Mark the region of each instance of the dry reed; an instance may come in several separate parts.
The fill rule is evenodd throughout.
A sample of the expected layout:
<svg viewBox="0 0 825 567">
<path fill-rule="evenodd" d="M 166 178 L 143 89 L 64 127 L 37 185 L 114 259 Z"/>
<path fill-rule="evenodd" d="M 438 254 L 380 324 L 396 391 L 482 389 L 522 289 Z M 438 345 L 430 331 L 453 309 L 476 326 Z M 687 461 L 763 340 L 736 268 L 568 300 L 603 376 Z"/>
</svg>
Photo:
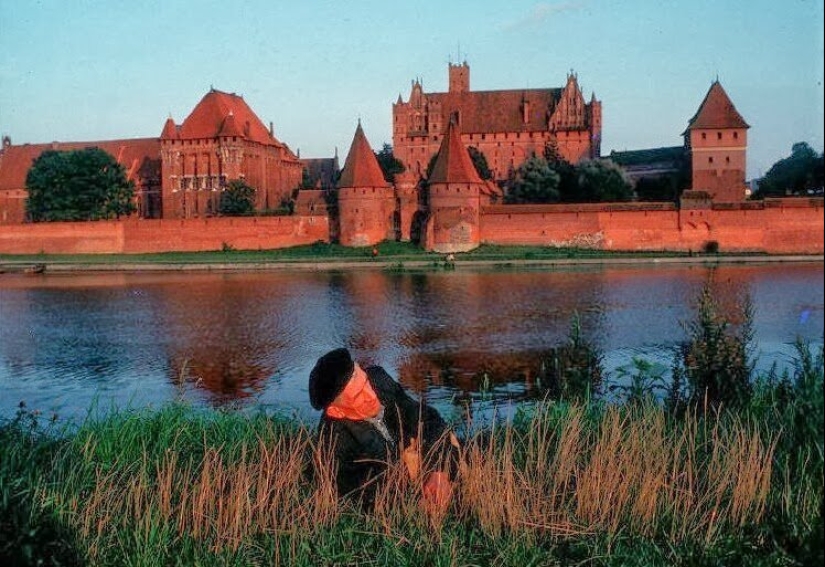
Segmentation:
<svg viewBox="0 0 825 567">
<path fill-rule="evenodd" d="M 693 537 L 709 543 L 722 533 L 760 521 L 771 489 L 772 461 L 778 435 L 761 436 L 756 425 L 743 421 L 689 414 L 675 426 L 662 409 L 652 406 L 627 408 L 605 407 L 594 422 L 584 407 L 572 406 L 562 414 L 542 405 L 525 427 L 498 425 L 487 436 L 470 438 L 463 446 L 460 472 L 450 514 L 475 525 L 494 539 L 508 533 L 531 539 L 537 535 L 563 537 L 599 532 L 614 535 L 624 531 L 645 536 L 661 535 L 677 543 Z M 303 428 L 286 435 L 264 430 L 257 439 L 241 441 L 230 451 L 205 440 L 201 458 L 187 458 L 171 447 L 154 459 L 145 452 L 136 463 L 95 463 L 95 443 L 89 440 L 82 450 L 94 472 L 93 481 L 84 492 L 44 493 L 40 497 L 62 500 L 65 517 L 79 530 L 92 557 L 99 552 L 111 530 L 158 530 L 172 534 L 173 539 L 192 538 L 214 549 L 236 549 L 255 534 L 275 534 L 275 556 L 285 562 L 295 551 L 295 542 L 336 524 L 347 510 L 336 495 L 331 453 L 316 442 L 314 434 Z M 367 520 L 387 537 L 405 544 L 411 532 L 438 542 L 447 516 L 422 512 L 419 499 L 421 478 L 410 479 L 401 465 L 390 465 Z M 78 487 L 69 472 L 52 487 Z M 783 485 L 787 500 L 792 491 L 787 478 Z M 807 506 L 813 506 L 816 492 L 811 488 Z M 292 548 L 282 549 L 280 541 L 291 541 Z"/>
</svg>

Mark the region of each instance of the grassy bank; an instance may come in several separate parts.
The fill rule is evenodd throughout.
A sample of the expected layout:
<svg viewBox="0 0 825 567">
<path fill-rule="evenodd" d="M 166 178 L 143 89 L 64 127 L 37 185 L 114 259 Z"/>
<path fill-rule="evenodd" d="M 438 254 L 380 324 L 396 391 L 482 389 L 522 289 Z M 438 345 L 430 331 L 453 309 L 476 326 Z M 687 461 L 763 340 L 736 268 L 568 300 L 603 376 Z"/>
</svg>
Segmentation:
<svg viewBox="0 0 825 567">
<path fill-rule="evenodd" d="M 150 254 L 86 254 L 56 255 L 46 254 L 18 255 L 0 254 L 0 265 L 29 264 L 45 263 L 50 264 L 108 265 L 115 264 L 242 264 L 315 262 L 354 262 L 389 261 L 394 262 L 417 261 L 443 262 L 446 255 L 424 251 L 418 246 L 408 243 L 386 241 L 376 246 L 377 256 L 373 254 L 373 247 L 346 247 L 336 244 L 319 243 L 274 250 L 250 251 L 227 248 L 221 251 L 195 252 L 174 252 Z M 614 252 L 588 249 L 533 246 L 505 246 L 483 245 L 471 252 L 455 255 L 455 263 L 474 261 L 517 261 L 626 258 L 688 258 L 688 253 L 670 252 Z M 725 254 L 692 254 L 697 258 L 725 258 Z M 755 259 L 768 257 L 763 254 L 752 254 Z"/>
<path fill-rule="evenodd" d="M 799 565 L 822 564 L 823 386 L 821 360 L 801 362 L 793 380 L 758 384 L 749 402 L 735 410 L 696 408 L 674 414 L 648 398 L 622 404 L 547 402 L 517 416 L 513 423 L 478 433 L 466 440 L 456 498 L 445 515 L 432 517 L 419 509 L 417 491 L 401 469 L 393 469 L 373 511 L 368 512 L 336 499 L 329 470 L 309 427 L 262 414 L 250 416 L 171 405 L 161 410 L 118 413 L 68 429 L 23 411 L 0 427 L 0 557 L 4 564 L 181 565 L 468 565 L 674 565 Z"/>
</svg>

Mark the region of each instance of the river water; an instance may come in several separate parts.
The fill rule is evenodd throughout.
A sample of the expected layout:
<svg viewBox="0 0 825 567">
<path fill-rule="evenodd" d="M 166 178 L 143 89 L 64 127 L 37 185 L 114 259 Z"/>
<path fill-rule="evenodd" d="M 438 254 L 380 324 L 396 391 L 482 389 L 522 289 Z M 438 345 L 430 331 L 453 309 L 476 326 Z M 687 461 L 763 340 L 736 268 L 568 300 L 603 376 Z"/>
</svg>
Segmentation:
<svg viewBox="0 0 825 567">
<path fill-rule="evenodd" d="M 82 419 L 91 409 L 102 413 L 113 407 L 159 406 L 178 397 L 197 405 L 273 410 L 312 420 L 316 414 L 308 405 L 306 380 L 316 358 L 333 348 L 346 345 L 363 364 L 381 364 L 414 394 L 425 398 L 453 420 L 470 411 L 481 414 L 546 396 L 534 377 L 548 349 L 566 342 L 573 319 L 579 318 L 583 336 L 599 349 L 607 381 L 621 381 L 621 370 L 637 356 L 670 367 L 674 346 L 685 337 L 684 324 L 694 317 L 696 299 L 707 281 L 727 309 L 746 293 L 753 302 L 756 368 L 789 367 L 796 337 L 821 346 L 823 337 L 823 263 L 807 263 L 692 266 L 577 267 L 534 270 L 465 270 L 393 273 L 375 269 L 317 272 L 4 274 L 0 276 L 0 418 L 12 415 L 22 400 L 29 408 L 63 419 Z"/>
</svg>

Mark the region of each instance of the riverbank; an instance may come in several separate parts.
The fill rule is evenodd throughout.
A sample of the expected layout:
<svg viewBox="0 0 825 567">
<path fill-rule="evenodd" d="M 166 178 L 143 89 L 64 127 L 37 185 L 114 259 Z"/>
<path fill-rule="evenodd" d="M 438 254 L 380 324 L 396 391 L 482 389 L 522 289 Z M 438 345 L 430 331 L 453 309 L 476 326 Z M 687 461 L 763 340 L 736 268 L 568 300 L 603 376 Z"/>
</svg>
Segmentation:
<svg viewBox="0 0 825 567">
<path fill-rule="evenodd" d="M 0 273 L 66 273 L 88 271 L 185 271 L 346 270 L 355 269 L 404 270 L 482 268 L 550 268 L 558 266 L 586 265 L 717 264 L 807 262 L 824 262 L 824 255 L 785 255 L 749 254 L 646 252 L 610 252 L 582 249 L 521 246 L 482 246 L 472 252 L 449 255 L 426 252 L 409 243 L 385 242 L 374 248 L 351 248 L 322 243 L 285 249 L 265 251 L 246 251 L 226 250 L 213 252 L 116 255 L 0 255 Z"/>
<path fill-rule="evenodd" d="M 67 429 L 22 409 L 14 419 L 0 423 L 0 561 L 16 565 L 332 565 L 550 565 L 639 566 L 744 564 L 757 566 L 822 564 L 822 371 L 781 386 L 761 387 L 747 405 L 716 412 L 674 413 L 644 400 L 620 406 L 549 402 L 520 415 L 514 422 L 466 439 L 455 497 L 445 515 L 430 515 L 419 507 L 420 486 L 410 481 L 401 466 L 392 468 L 372 510 L 335 498 L 331 473 L 311 427 L 273 415 L 204 410 L 173 404 L 161 409 L 117 413 Z"/>
</svg>

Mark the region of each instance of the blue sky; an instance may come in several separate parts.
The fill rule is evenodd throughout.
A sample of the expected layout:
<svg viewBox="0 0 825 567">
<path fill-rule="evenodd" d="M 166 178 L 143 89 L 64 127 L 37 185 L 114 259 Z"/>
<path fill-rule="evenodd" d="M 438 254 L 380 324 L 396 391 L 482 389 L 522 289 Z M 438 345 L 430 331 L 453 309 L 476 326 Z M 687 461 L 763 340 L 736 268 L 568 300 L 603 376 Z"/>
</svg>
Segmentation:
<svg viewBox="0 0 825 567">
<path fill-rule="evenodd" d="M 739 111 L 752 127 L 749 134 L 748 177 L 764 174 L 773 162 L 789 154 L 792 143 L 804 141 L 823 151 L 823 3 L 819 0 L 707 0 L 617 1 L 453 0 L 406 2 L 362 0 L 357 2 L 252 0 L 216 1 L 151 0 L 140 2 L 73 0 L 0 0 L 0 132 L 18 143 L 158 136 L 168 115 L 180 123 L 210 87 L 241 94 L 266 125 L 273 120 L 277 137 L 305 157 L 346 156 L 359 117 L 374 148 L 391 141 L 391 106 L 400 93 L 407 101 L 412 78 L 420 77 L 426 91 L 446 91 L 448 61 L 468 60 L 473 90 L 561 87 L 573 68 L 588 99 L 592 91 L 603 103 L 603 152 L 680 144 L 682 132 L 717 75 Z"/>
</svg>

